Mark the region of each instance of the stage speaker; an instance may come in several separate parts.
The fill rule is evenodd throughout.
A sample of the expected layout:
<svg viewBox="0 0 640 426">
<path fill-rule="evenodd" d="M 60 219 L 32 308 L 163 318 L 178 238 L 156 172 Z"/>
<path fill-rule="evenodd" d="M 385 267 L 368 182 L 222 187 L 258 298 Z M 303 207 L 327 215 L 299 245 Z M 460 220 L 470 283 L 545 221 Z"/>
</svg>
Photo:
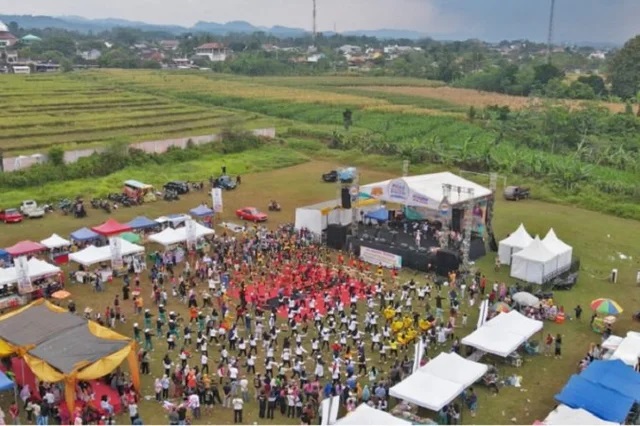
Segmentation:
<svg viewBox="0 0 640 426">
<path fill-rule="evenodd" d="M 345 187 L 343 187 L 341 191 L 341 200 L 342 208 L 345 209 L 351 209 L 351 196 L 349 190 L 349 188 Z"/>
<path fill-rule="evenodd" d="M 452 214 L 452 218 L 451 229 L 456 232 L 460 232 L 461 230 L 461 224 L 464 214 L 464 209 L 454 208 L 453 207 Z"/>
<path fill-rule="evenodd" d="M 451 271 L 455 271 L 459 269 L 460 264 L 460 260 L 458 255 L 454 251 L 442 249 L 437 252 L 436 257 L 436 271 L 437 275 L 442 276 L 447 276 Z"/>
<path fill-rule="evenodd" d="M 329 225 L 327 228 L 327 246 L 334 249 L 338 250 L 342 250 L 346 244 L 347 234 L 347 226 L 333 225 Z"/>
</svg>

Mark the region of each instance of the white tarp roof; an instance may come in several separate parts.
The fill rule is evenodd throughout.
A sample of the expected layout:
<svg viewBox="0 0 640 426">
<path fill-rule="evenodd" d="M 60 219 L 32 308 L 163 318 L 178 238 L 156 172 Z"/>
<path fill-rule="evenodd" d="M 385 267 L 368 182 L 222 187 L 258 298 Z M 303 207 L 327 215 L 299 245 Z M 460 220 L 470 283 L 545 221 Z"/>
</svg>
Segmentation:
<svg viewBox="0 0 640 426">
<path fill-rule="evenodd" d="M 618 359 L 622 361 L 626 364 L 631 366 L 635 366 L 640 356 L 640 333 L 636 332 L 628 332 L 626 337 L 624 339 L 620 344 L 612 355 L 610 359 L 614 360 Z"/>
<path fill-rule="evenodd" d="M 506 357 L 513 352 L 530 338 L 537 332 L 541 330 L 543 326 L 543 322 L 530 319 L 516 311 L 512 311 L 508 313 L 501 313 L 496 317 L 488 321 L 481 327 L 469 335 L 462 339 L 461 343 L 465 345 L 474 347 L 485 352 L 494 354 L 499 356 Z"/>
<path fill-rule="evenodd" d="M 511 264 L 510 276 L 531 283 L 542 284 L 548 279 L 556 274 L 559 269 L 559 256 L 544 245 L 537 235 L 528 247 L 512 255 Z"/>
<path fill-rule="evenodd" d="M 336 425 L 351 425 L 355 426 L 360 425 L 411 425 L 411 422 L 398 418 L 388 413 L 371 407 L 364 403 L 360 405 L 353 411 L 334 423 Z"/>
<path fill-rule="evenodd" d="M 403 204 L 410 206 L 420 206 L 435 209 L 439 208 L 445 196 L 443 185 L 451 185 L 455 188 L 451 191 L 448 201 L 451 205 L 457 204 L 472 199 L 477 199 L 491 195 L 491 190 L 487 188 L 449 172 L 436 173 L 404 177 L 360 186 L 360 193 L 364 195 L 384 201 Z M 474 190 L 472 195 L 465 191 L 457 192 L 457 187 Z"/>
<path fill-rule="evenodd" d="M 33 257 L 28 260 L 29 275 L 32 280 L 41 278 L 47 276 L 55 275 L 61 271 L 60 268 L 45 261 Z M 13 267 L 0 269 L 0 286 L 4 286 L 18 282 L 18 275 L 14 266 Z"/>
<path fill-rule="evenodd" d="M 602 420 L 582 408 L 575 409 L 562 404 L 552 411 L 549 414 L 543 423 L 547 425 L 616 425 L 617 423 Z"/>
<path fill-rule="evenodd" d="M 401 399 L 425 408 L 435 411 L 437 411 L 449 403 L 464 391 L 464 385 L 450 381 L 425 373 L 414 373 L 399 383 L 392 387 L 389 391 L 390 396 Z"/>
<path fill-rule="evenodd" d="M 512 255 L 528 246 L 533 240 L 533 239 L 526 230 L 522 223 L 518 228 L 506 238 L 499 242 L 498 255 L 500 262 L 507 265 L 511 264 L 511 260 Z"/>
<path fill-rule="evenodd" d="M 557 255 L 545 246 L 537 235 L 530 244 L 522 250 L 512 255 L 523 260 L 538 262 L 539 263 L 545 263 L 549 261 L 554 259 Z"/>
<path fill-rule="evenodd" d="M 187 231 L 186 227 L 181 227 L 176 229 L 168 228 L 158 233 L 151 235 L 147 238 L 151 241 L 167 246 L 187 241 Z M 214 230 L 200 224 L 196 222 L 195 225 L 197 238 L 201 238 L 205 236 L 215 234 Z"/>
<path fill-rule="evenodd" d="M 465 388 L 470 386 L 483 376 L 488 369 L 487 365 L 468 360 L 455 353 L 447 353 L 443 352 L 416 371 L 419 373 L 424 373 L 460 384 Z"/>
<path fill-rule="evenodd" d="M 58 248 L 71 246 L 72 242 L 61 237 L 57 234 L 54 233 L 48 238 L 40 241 L 40 243 L 49 249 L 54 249 Z"/>
<path fill-rule="evenodd" d="M 553 252 L 557 254 L 561 254 L 572 251 L 572 247 L 565 243 L 557 237 L 552 227 L 543 240 L 544 245 Z"/>
<path fill-rule="evenodd" d="M 70 260 L 85 266 L 90 266 L 94 264 L 109 261 L 111 260 L 111 248 L 109 245 L 98 247 L 91 245 L 84 249 L 75 253 L 70 253 L 69 258 Z M 139 253 L 143 253 L 145 250 L 144 246 L 137 245 L 123 239 L 121 239 L 121 252 L 122 256 L 127 256 Z"/>
</svg>

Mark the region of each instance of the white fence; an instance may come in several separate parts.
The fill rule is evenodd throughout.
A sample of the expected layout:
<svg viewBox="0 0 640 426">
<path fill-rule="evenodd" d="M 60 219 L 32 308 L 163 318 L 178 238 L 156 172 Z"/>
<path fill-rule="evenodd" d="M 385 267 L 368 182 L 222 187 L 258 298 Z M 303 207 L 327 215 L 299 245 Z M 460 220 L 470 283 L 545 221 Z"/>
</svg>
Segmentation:
<svg viewBox="0 0 640 426">
<path fill-rule="evenodd" d="M 216 142 L 221 138 L 219 134 L 212 135 L 192 136 L 188 137 L 162 140 L 139 142 L 130 144 L 130 147 L 142 150 L 148 153 L 154 153 L 158 154 L 166 152 L 170 147 L 176 147 L 185 149 L 190 140 L 194 145 L 199 145 Z M 47 155 L 38 153 L 27 156 L 7 157 L 3 158 L 3 171 L 10 172 L 27 168 L 47 161 Z M 68 164 L 78 161 L 78 159 L 89 156 L 95 153 L 103 152 L 106 148 L 97 147 L 93 148 L 65 151 L 64 156 L 64 162 Z M 268 138 L 276 138 L 276 128 L 262 128 L 252 130 L 251 133 L 257 136 Z"/>
</svg>

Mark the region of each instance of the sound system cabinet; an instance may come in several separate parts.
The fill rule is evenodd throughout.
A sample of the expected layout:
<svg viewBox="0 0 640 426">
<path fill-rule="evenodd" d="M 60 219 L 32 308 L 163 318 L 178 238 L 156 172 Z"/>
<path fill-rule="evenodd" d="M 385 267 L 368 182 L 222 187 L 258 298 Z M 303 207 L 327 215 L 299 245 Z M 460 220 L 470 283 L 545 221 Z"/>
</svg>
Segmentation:
<svg viewBox="0 0 640 426">
<path fill-rule="evenodd" d="M 344 249 L 346 243 L 347 237 L 347 226 L 335 225 L 328 225 L 327 230 L 327 235 L 326 242 L 328 247 L 338 250 Z"/>
<path fill-rule="evenodd" d="M 447 276 L 451 271 L 455 271 L 459 269 L 460 263 L 460 259 L 457 253 L 453 251 L 444 249 L 439 249 L 436 255 L 436 274 L 440 276 Z"/>
<path fill-rule="evenodd" d="M 351 209 L 351 196 L 350 191 L 348 187 L 343 187 L 341 191 L 341 205 L 343 209 Z"/>
</svg>

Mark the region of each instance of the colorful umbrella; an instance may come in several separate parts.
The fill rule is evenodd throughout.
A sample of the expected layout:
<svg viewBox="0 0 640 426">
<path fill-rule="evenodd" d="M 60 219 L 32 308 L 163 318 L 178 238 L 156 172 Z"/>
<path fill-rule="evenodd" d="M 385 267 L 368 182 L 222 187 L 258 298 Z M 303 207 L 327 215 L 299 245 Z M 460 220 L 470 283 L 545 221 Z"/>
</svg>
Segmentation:
<svg viewBox="0 0 640 426">
<path fill-rule="evenodd" d="M 598 313 L 609 315 L 617 315 L 623 312 L 623 308 L 616 302 L 610 299 L 606 298 L 600 298 L 591 302 L 590 306 L 592 310 Z"/>
<path fill-rule="evenodd" d="M 64 299 L 69 298 L 67 297 L 71 296 L 71 293 L 65 290 L 61 290 L 54 292 L 51 296 L 52 298 L 61 300 Z"/>
<path fill-rule="evenodd" d="M 511 311 L 511 307 L 507 304 L 503 302 L 496 302 L 492 307 L 493 312 L 507 313 Z"/>
</svg>

